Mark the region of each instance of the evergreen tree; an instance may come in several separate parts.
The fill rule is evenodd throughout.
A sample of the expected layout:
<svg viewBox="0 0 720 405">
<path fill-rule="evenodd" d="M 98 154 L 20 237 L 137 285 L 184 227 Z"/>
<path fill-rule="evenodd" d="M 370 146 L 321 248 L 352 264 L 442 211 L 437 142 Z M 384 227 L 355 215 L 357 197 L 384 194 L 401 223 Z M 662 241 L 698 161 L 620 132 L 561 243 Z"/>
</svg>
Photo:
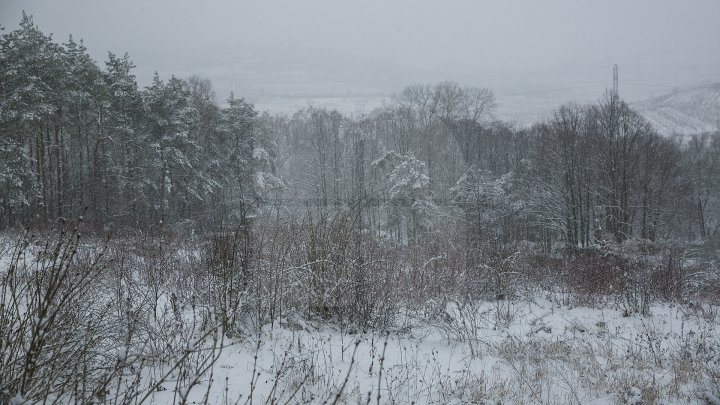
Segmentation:
<svg viewBox="0 0 720 405">
<path fill-rule="evenodd" d="M 191 129 L 198 123 L 198 112 L 189 105 L 189 91 L 185 82 L 173 76 L 167 83 L 163 82 L 156 73 L 152 85 L 143 93 L 146 109 L 146 118 L 150 143 L 149 152 L 145 159 L 147 173 L 150 179 L 149 183 L 155 214 L 155 222 L 160 224 L 192 217 L 190 210 L 193 201 L 202 200 L 214 181 L 207 176 L 201 163 L 202 149 L 190 135 Z"/>
<path fill-rule="evenodd" d="M 255 130 L 257 114 L 253 106 L 241 98 L 235 98 L 233 92 L 227 101 L 228 106 L 221 111 L 221 130 L 223 144 L 226 148 L 227 158 L 225 165 L 228 169 L 225 184 L 227 188 L 224 193 L 224 199 L 226 206 L 225 213 L 229 220 L 233 222 L 241 220 L 257 202 L 259 195 L 255 183 L 253 158 L 255 147 Z"/>
<path fill-rule="evenodd" d="M 0 41 L 0 71 L 2 98 L 0 106 L 0 117 L 3 134 L 2 146 L 5 153 L 11 153 L 17 158 L 3 159 L 2 171 L 9 197 L 3 199 L 3 211 L 8 213 L 22 205 L 37 213 L 41 221 L 47 221 L 58 212 L 59 201 L 53 199 L 53 188 L 59 192 L 62 186 L 53 176 L 58 168 L 59 156 L 58 134 L 60 124 L 63 71 L 62 49 L 36 27 L 31 17 L 24 13 L 19 29 L 3 35 Z M 26 192 L 20 192 L 17 187 L 24 187 Z M 33 191 L 38 186 L 38 195 Z M 29 180 L 31 172 L 33 180 Z"/>
<path fill-rule="evenodd" d="M 115 189 L 116 215 L 136 224 L 148 219 L 141 216 L 149 211 L 149 196 L 145 194 L 152 183 L 142 172 L 143 162 L 147 155 L 148 133 L 141 128 L 144 119 L 143 102 L 133 73 L 134 65 L 127 54 L 120 58 L 109 52 L 104 75 L 104 84 L 107 88 L 107 110 L 105 128 L 111 141 L 110 150 L 113 160 L 109 174 Z"/>
</svg>

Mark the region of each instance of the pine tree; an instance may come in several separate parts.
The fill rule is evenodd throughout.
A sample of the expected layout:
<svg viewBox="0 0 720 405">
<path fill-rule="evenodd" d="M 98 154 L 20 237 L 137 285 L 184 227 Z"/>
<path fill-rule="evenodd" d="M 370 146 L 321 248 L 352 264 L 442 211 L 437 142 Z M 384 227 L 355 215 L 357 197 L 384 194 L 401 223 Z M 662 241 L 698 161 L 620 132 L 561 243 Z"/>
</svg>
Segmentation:
<svg viewBox="0 0 720 405">
<path fill-rule="evenodd" d="M 148 182 L 142 171 L 142 162 L 147 152 L 148 134 L 142 130 L 143 114 L 143 101 L 139 92 L 135 76 L 132 72 L 135 67 L 127 54 L 120 58 L 109 52 L 103 82 L 107 90 L 107 109 L 105 127 L 109 138 L 113 140 L 110 149 L 113 160 L 109 172 L 110 180 L 116 189 L 114 193 L 116 202 L 114 210 L 116 214 L 134 224 L 143 223 L 146 219 L 143 214 L 149 212 L 148 205 L 149 199 L 146 193 Z"/>
<path fill-rule="evenodd" d="M 150 142 L 150 156 L 146 157 L 147 173 L 153 181 L 149 182 L 153 195 L 156 223 L 163 224 L 170 220 L 175 220 L 190 217 L 188 209 L 192 200 L 203 198 L 202 187 L 208 180 L 201 167 L 201 148 L 190 136 L 190 130 L 198 122 L 198 112 L 188 104 L 189 91 L 184 81 L 173 76 L 167 83 L 163 82 L 156 73 L 152 84 L 143 94 L 147 111 L 146 117 Z"/>
<path fill-rule="evenodd" d="M 15 197 L 5 199 L 4 211 L 8 212 L 19 207 L 17 203 L 31 207 L 30 211 L 38 212 L 41 221 L 46 221 L 58 213 L 59 200 L 53 199 L 53 189 L 60 191 L 59 176 L 53 177 L 59 167 L 59 146 L 57 141 L 60 122 L 63 72 L 62 48 L 53 42 L 50 36 L 45 35 L 34 25 L 33 18 L 24 13 L 19 29 L 3 35 L 0 41 L 0 76 L 2 84 L 2 103 L 0 107 L 0 119 L 2 123 L 3 149 L 8 153 L 17 154 L 17 158 L 3 160 L 7 166 L 1 171 L 5 174 L 7 192 Z M 21 185 L 27 189 L 22 193 L 16 189 Z M 31 191 L 38 184 L 38 195 Z M 34 181 L 27 181 L 31 172 Z"/>
<path fill-rule="evenodd" d="M 235 98 L 233 92 L 227 101 L 228 106 L 221 111 L 221 131 L 227 155 L 224 166 L 228 167 L 228 177 L 224 180 L 229 189 L 225 192 L 228 219 L 233 222 L 239 221 L 246 216 L 257 203 L 259 195 L 255 186 L 255 170 L 253 162 L 253 158 L 255 147 L 255 130 L 257 113 L 252 105 L 248 103 L 242 98 Z"/>
</svg>

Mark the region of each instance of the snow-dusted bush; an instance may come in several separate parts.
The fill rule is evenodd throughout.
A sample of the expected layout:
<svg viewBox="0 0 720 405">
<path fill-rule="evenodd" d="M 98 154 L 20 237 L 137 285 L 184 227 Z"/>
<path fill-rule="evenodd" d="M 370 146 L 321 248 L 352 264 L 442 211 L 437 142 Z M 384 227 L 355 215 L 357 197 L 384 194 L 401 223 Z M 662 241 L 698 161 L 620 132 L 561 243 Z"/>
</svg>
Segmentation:
<svg viewBox="0 0 720 405">
<path fill-rule="evenodd" d="M 167 290 L 163 284 L 158 287 L 142 273 L 147 270 L 127 253 L 118 254 L 108 241 L 83 243 L 76 224 L 59 223 L 57 231 L 45 239 L 26 233 L 16 244 L 6 265 L 0 268 L 0 385 L 0 403 L 43 400 L 47 403 L 141 403 L 167 384 L 175 384 L 180 397 L 186 395 L 211 368 L 223 346 L 214 324 L 200 325 L 198 309 L 173 311 L 169 299 L 161 305 L 154 287 L 164 295 Z M 166 266 L 157 273 L 167 277 L 173 269 Z"/>
</svg>

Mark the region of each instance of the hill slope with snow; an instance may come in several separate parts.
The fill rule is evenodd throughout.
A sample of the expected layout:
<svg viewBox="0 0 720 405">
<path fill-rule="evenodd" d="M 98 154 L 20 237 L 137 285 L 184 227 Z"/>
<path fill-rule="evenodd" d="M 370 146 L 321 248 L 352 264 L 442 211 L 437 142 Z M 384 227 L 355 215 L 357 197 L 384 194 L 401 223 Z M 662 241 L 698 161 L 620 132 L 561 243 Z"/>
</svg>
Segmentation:
<svg viewBox="0 0 720 405">
<path fill-rule="evenodd" d="M 631 104 L 642 115 L 662 134 L 667 135 L 676 134 L 687 135 L 717 130 L 720 125 L 720 82 L 710 85 L 700 86 L 682 90 Z"/>
</svg>

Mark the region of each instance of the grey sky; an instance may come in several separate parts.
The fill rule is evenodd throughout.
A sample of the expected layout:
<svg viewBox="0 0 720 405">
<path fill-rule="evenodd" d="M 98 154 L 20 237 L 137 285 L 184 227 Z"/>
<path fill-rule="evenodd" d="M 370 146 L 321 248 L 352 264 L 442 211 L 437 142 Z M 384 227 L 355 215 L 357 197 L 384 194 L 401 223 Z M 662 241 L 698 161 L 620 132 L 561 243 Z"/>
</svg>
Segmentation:
<svg viewBox="0 0 720 405">
<path fill-rule="evenodd" d="M 610 85 L 612 64 L 620 65 L 622 93 L 629 98 L 638 98 L 705 81 L 720 81 L 720 0 L 507 0 L 503 1 L 437 0 L 292 0 L 238 1 L 142 0 L 105 1 L 93 0 L 1 0 L 0 23 L 8 29 L 15 29 L 23 9 L 30 13 L 43 31 L 54 33 L 55 40 L 65 40 L 68 34 L 84 39 L 92 56 L 102 63 L 108 50 L 118 53 L 128 52 L 138 67 L 137 74 L 141 84 L 146 84 L 156 69 L 164 78 L 173 73 L 183 77 L 193 72 L 211 78 L 222 100 L 231 89 L 254 100 L 278 97 L 371 96 L 393 93 L 408 84 L 449 79 L 462 83 L 492 88 L 506 104 L 518 98 L 586 99 Z"/>
</svg>

